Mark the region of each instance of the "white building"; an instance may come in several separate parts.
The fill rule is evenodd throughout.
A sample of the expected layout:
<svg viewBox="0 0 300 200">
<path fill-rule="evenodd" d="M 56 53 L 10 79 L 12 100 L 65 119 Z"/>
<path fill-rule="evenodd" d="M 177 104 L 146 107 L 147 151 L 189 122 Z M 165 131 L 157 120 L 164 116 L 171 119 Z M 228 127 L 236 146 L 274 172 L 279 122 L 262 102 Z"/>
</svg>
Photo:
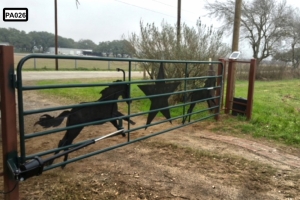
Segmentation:
<svg viewBox="0 0 300 200">
<path fill-rule="evenodd" d="M 93 52 L 91 51 L 93 50 L 87 49 L 81 49 L 65 48 L 58 48 L 58 54 L 67 55 L 83 55 L 83 51 Z M 47 53 L 54 54 L 55 54 L 55 47 L 49 47 Z"/>
<path fill-rule="evenodd" d="M 9 43 L 7 42 L 0 42 L 0 45 L 7 46 L 9 46 Z"/>
</svg>

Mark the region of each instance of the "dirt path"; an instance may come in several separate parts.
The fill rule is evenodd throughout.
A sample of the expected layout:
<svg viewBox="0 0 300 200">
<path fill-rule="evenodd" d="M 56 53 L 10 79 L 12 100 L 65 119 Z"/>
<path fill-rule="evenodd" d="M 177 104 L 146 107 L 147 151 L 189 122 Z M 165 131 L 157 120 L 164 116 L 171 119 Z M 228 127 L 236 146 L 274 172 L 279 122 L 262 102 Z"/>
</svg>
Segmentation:
<svg viewBox="0 0 300 200">
<path fill-rule="evenodd" d="M 201 137 L 206 139 L 210 139 L 213 140 L 220 141 L 227 144 L 231 144 L 240 148 L 242 148 L 251 152 L 261 157 L 264 157 L 272 161 L 272 163 L 276 163 L 276 167 L 282 169 L 286 169 L 286 167 L 289 167 L 300 168 L 300 158 L 297 156 L 292 155 L 287 153 L 284 153 L 279 151 L 275 148 L 256 142 L 243 139 L 230 136 L 224 136 L 215 134 L 211 132 L 204 132 Z M 257 159 L 259 159 L 258 156 Z"/>
<path fill-rule="evenodd" d="M 221 133 L 215 133 L 208 130 L 203 130 L 201 123 L 172 131 L 141 142 L 136 143 L 68 165 L 64 170 L 58 168 L 46 172 L 41 176 L 32 178 L 20 184 L 22 199 L 294 199 L 300 199 L 300 158 L 296 156 L 299 152 L 296 148 L 288 154 L 289 148 L 279 146 L 270 142 L 262 142 L 252 139 L 239 138 Z M 27 152 L 31 153 L 56 146 L 63 133 L 58 133 L 53 135 L 37 138 L 31 141 L 26 141 Z M 25 94 L 24 109 L 35 109 L 39 107 L 43 107 L 60 105 L 60 100 L 49 98 L 33 92 Z M 75 140 L 78 141 L 97 136 L 114 130 L 110 124 L 105 124 L 100 126 L 93 126 L 84 128 L 84 132 Z M 109 139 L 105 142 L 90 146 L 72 154 L 73 157 L 118 143 L 127 141 L 123 137 Z M 27 133 L 43 130 L 39 127 L 33 127 L 34 122 L 38 119 L 38 114 L 25 119 Z M 150 128 L 145 131 L 140 131 L 131 134 L 138 136 L 151 132 L 157 131 L 160 127 Z M 137 123 L 144 123 L 144 119 L 134 118 Z"/>
</svg>

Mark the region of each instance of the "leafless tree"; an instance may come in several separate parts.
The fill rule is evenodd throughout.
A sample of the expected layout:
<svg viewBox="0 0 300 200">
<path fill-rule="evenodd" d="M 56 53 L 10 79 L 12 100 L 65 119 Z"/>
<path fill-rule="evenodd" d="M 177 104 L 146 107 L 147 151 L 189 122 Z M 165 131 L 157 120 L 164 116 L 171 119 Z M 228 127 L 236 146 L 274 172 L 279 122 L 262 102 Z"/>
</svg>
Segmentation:
<svg viewBox="0 0 300 200">
<path fill-rule="evenodd" d="M 297 46 L 299 52 L 300 44 L 300 18 L 299 9 L 297 9 L 296 12 L 293 13 L 290 26 L 289 25 L 290 31 L 289 29 L 288 35 L 291 41 L 292 59 L 292 64 L 294 68 L 300 67 L 299 66 L 299 62 L 300 56 L 299 58 L 299 54 L 297 58 L 296 57 L 296 48 Z"/>
<path fill-rule="evenodd" d="M 74 0 L 76 1 L 76 5 L 78 9 L 78 5 L 80 5 L 80 4 L 79 0 Z"/>
<path fill-rule="evenodd" d="M 201 23 L 201 19 L 198 19 L 196 28 L 190 27 L 185 24 L 182 24 L 181 29 L 181 35 L 178 43 L 177 38 L 177 27 L 169 24 L 163 21 L 160 28 L 156 26 L 153 23 L 144 25 L 143 22 L 140 22 L 140 34 L 132 33 L 128 40 L 133 48 L 132 56 L 139 58 L 171 60 L 189 60 L 208 61 L 210 57 L 214 60 L 227 55 L 230 53 L 230 48 L 222 42 L 223 38 L 223 33 L 221 30 L 215 31 L 212 26 L 207 26 Z M 209 68 L 209 64 L 189 64 L 186 72 L 185 64 L 165 63 L 165 71 L 167 78 L 181 78 L 186 76 L 191 77 L 208 75 Z M 155 79 L 159 68 L 159 64 L 151 63 L 141 63 L 141 68 L 146 70 L 151 79 Z M 188 88 L 194 88 L 198 86 L 202 86 L 203 81 L 189 81 Z M 183 95 L 178 95 L 174 101 L 180 101 Z M 179 87 L 183 87 L 182 83 Z"/>
<path fill-rule="evenodd" d="M 286 32 L 286 37 L 284 40 L 284 42 L 280 42 L 278 43 L 278 47 L 276 49 L 276 54 L 272 57 L 276 60 L 292 63 L 293 68 L 298 68 L 300 64 L 300 16 L 300 12 L 298 8 L 297 8 L 292 12 L 290 12 L 290 17 L 288 21 L 287 22 L 288 26 Z"/>
<path fill-rule="evenodd" d="M 251 0 L 249 1 L 243 1 L 242 4 L 241 29 L 241 36 L 248 40 L 253 52 L 253 57 L 257 59 L 258 64 L 264 59 L 272 55 L 274 51 L 274 47 L 282 38 L 286 36 L 286 32 L 288 25 L 289 14 L 291 10 L 291 7 L 287 5 L 285 0 L 280 1 L 276 0 Z M 205 7 L 209 12 L 208 16 L 213 16 L 223 22 L 222 29 L 228 31 L 232 31 L 232 29 L 234 18 L 234 12 L 235 0 L 229 0 L 223 1 L 215 0 L 215 3 L 206 3 Z"/>
<path fill-rule="evenodd" d="M 176 26 L 173 26 L 163 21 L 160 28 L 152 24 L 147 24 L 144 26 L 143 22 L 140 22 L 140 34 L 132 33 L 128 40 L 131 44 L 134 50 L 133 55 L 138 58 L 140 58 L 174 60 L 191 60 L 208 61 L 209 58 L 216 59 L 225 56 L 229 53 L 229 47 L 222 43 L 223 35 L 223 31 L 214 31 L 212 26 L 208 27 L 202 24 L 201 23 L 200 18 L 197 22 L 197 29 L 189 27 L 185 24 L 183 24 L 179 43 L 177 43 L 177 32 Z M 169 67 L 167 71 L 168 77 L 182 77 L 184 74 L 184 68 L 174 65 L 173 67 Z M 197 65 L 193 66 L 190 66 L 188 74 L 193 75 L 190 73 L 204 73 L 205 69 L 204 65 Z M 148 71 L 150 77 L 154 78 L 156 67 L 145 62 L 141 67 L 144 68 Z"/>
</svg>

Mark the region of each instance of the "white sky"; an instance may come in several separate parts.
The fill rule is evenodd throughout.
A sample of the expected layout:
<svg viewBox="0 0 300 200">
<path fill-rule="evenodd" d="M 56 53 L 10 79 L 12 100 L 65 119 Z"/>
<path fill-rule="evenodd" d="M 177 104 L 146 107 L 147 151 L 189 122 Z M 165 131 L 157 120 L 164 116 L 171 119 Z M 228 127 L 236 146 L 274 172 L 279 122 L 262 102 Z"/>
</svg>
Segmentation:
<svg viewBox="0 0 300 200">
<path fill-rule="evenodd" d="M 81 39 L 90 39 L 97 43 L 103 41 L 119 40 L 123 34 L 127 35 L 133 32 L 139 32 L 139 24 L 140 20 L 159 25 L 163 19 L 172 24 L 176 24 L 177 18 L 177 0 L 79 0 L 80 4 L 77 8 L 74 0 L 57 0 L 58 4 L 58 35 L 65 37 L 72 38 L 77 41 Z M 0 0 L 0 9 L 7 7 L 27 7 L 29 12 L 29 18 L 28 22 L 5 22 L 1 21 L 0 27 L 12 27 L 26 32 L 33 31 L 45 31 L 54 33 L 54 0 Z M 198 17 L 202 15 L 203 1 L 191 0 L 182 0 L 182 6 L 181 21 L 186 23 L 190 26 L 195 25 Z"/>
<path fill-rule="evenodd" d="M 104 41 L 120 40 L 122 35 L 125 34 L 125 38 L 129 34 L 133 32 L 139 33 L 139 23 L 141 19 L 145 23 L 154 23 L 158 26 L 164 20 L 171 24 L 176 24 L 177 18 L 177 0 L 79 0 L 80 4 L 77 8 L 74 0 L 57 0 L 58 4 L 58 35 L 76 40 L 77 41 L 81 39 L 90 39 L 97 44 Z M 19 30 L 23 30 L 27 33 L 31 31 L 46 31 L 54 34 L 54 0 L 0 0 L 0 8 L 3 13 L 3 8 L 12 7 L 24 7 L 28 8 L 29 16 L 28 22 L 4 22 L 2 18 L 0 21 L 0 27 L 5 28 L 13 27 Z M 201 17 L 203 22 L 209 26 L 212 22 L 216 28 L 220 25 L 215 20 L 204 17 L 205 13 L 204 6 L 205 0 L 181 0 L 181 22 L 184 22 L 190 26 L 194 26 L 198 18 Z M 288 4 L 298 7 L 300 7 L 300 1 L 296 0 L 287 0 Z M 228 38 L 228 43 L 231 43 L 231 38 Z"/>
</svg>

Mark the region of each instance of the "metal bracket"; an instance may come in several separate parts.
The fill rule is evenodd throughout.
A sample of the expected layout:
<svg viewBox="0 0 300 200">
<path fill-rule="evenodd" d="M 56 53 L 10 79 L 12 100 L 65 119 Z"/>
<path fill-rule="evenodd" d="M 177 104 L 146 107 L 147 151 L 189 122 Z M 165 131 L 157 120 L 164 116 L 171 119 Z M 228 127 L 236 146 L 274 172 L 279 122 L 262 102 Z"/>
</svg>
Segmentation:
<svg viewBox="0 0 300 200">
<path fill-rule="evenodd" d="M 9 69 L 9 80 L 10 84 L 9 84 L 11 88 L 15 88 L 13 89 L 17 88 L 16 74 L 15 73 L 13 68 Z"/>
<path fill-rule="evenodd" d="M 9 178 L 15 180 L 16 180 L 17 176 L 16 178 L 16 172 L 18 172 L 18 168 L 17 163 L 19 163 L 18 160 L 17 152 L 15 151 L 8 153 L 7 156 L 7 167 L 5 171 L 4 169 L 4 173 L 9 173 Z"/>
</svg>

